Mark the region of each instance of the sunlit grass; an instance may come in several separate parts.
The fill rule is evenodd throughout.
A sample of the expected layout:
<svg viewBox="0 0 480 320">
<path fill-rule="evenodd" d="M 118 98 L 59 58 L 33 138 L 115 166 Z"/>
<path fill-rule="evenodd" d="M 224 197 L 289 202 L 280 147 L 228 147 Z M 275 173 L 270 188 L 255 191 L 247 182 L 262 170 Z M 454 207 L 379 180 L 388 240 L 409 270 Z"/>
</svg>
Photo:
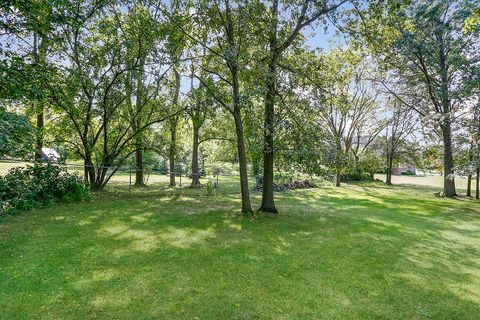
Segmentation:
<svg viewBox="0 0 480 320">
<path fill-rule="evenodd" d="M 235 192 L 236 180 L 224 181 L 218 196 L 206 197 L 204 190 L 186 189 L 181 194 L 162 185 L 128 191 L 126 186 L 94 196 L 87 202 L 34 211 L 0 218 L 0 319 L 88 319 L 92 318 L 119 319 L 310 319 L 354 318 L 411 319 L 477 319 L 480 312 L 480 204 L 474 201 L 436 198 L 431 190 L 403 186 L 389 187 L 379 184 L 346 185 L 341 188 L 327 186 L 316 189 L 277 193 L 278 217 L 262 216 L 252 219 L 239 215 L 239 197 Z M 259 206 L 260 195 L 254 192 L 252 202 Z"/>
</svg>

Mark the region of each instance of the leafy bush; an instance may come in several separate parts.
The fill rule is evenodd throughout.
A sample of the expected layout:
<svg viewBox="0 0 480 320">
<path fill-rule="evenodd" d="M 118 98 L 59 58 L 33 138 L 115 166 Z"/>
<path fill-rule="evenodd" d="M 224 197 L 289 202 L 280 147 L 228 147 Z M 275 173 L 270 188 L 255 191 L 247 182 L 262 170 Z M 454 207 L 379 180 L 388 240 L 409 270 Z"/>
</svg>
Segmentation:
<svg viewBox="0 0 480 320">
<path fill-rule="evenodd" d="M 343 173 L 341 177 L 342 182 L 361 181 L 371 181 L 373 180 L 370 174 L 365 172 L 352 172 L 350 173 Z"/>
<path fill-rule="evenodd" d="M 205 186 L 205 195 L 208 196 L 213 196 L 215 193 L 216 186 L 212 181 L 208 181 Z"/>
<path fill-rule="evenodd" d="M 85 195 L 87 190 L 81 178 L 75 175 L 70 174 L 61 166 L 49 164 L 44 165 L 40 164 L 35 164 L 34 166 L 13 168 L 5 177 L 0 177 L 0 211 L 23 210 L 27 210 L 38 207 L 45 207 L 51 205 L 57 201 L 69 202 L 81 200 Z"/>
<path fill-rule="evenodd" d="M 414 176 L 415 174 L 415 172 L 411 171 L 407 171 L 405 172 L 401 172 L 401 175 Z"/>
</svg>

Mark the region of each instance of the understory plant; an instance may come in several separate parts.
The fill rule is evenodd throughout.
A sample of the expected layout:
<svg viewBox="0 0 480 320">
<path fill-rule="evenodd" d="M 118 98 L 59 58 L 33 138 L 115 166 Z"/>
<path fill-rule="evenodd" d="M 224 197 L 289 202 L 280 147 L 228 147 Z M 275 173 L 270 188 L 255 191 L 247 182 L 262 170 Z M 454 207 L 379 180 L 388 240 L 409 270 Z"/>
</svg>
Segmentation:
<svg viewBox="0 0 480 320">
<path fill-rule="evenodd" d="M 47 207 L 56 202 L 68 202 L 79 201 L 85 197 L 87 190 L 85 185 L 81 177 L 67 172 L 63 166 L 55 164 L 39 164 L 31 166 L 12 168 L 6 176 L 0 178 L 0 212 L 6 212 L 16 210 L 29 210 L 33 208 Z"/>
</svg>

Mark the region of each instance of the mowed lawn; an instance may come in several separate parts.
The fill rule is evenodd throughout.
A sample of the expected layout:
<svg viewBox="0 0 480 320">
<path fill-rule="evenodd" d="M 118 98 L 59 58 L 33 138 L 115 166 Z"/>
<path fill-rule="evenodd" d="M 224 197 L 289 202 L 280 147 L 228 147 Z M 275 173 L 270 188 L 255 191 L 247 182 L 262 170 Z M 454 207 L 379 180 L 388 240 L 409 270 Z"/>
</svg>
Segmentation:
<svg viewBox="0 0 480 320">
<path fill-rule="evenodd" d="M 0 218 L 0 319 L 379 319 L 480 319 L 480 203 L 467 199 L 455 200 L 434 197 L 432 190 L 407 186 L 387 187 L 381 184 L 358 184 L 278 193 L 276 197 L 280 215 L 276 217 L 264 215 L 254 219 L 238 216 L 239 196 L 234 194 L 209 197 L 201 193 L 194 195 L 186 190 L 181 196 L 169 194 L 153 187 L 141 191 L 97 194 L 88 202 L 59 206 Z M 252 201 L 258 207 L 260 194 L 254 193 Z"/>
</svg>

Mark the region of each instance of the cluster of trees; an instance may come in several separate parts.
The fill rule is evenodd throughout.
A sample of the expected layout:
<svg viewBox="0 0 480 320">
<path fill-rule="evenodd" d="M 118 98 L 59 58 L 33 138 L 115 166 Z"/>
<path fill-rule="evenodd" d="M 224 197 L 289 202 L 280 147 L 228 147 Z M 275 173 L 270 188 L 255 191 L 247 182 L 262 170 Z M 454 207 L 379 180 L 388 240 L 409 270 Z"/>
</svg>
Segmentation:
<svg viewBox="0 0 480 320">
<path fill-rule="evenodd" d="M 189 158 L 193 187 L 199 187 L 199 156 L 238 161 L 243 212 L 252 212 L 248 183 L 250 166 L 255 175 L 262 175 L 263 191 L 261 211 L 277 213 L 272 185 L 275 170 L 293 170 L 309 174 L 335 174 L 338 187 L 345 175 L 360 172 L 374 173 L 387 167 L 387 183 L 391 183 L 393 164 L 406 158 L 418 163 L 432 155 L 443 157 L 440 165 L 445 178 L 444 195 L 455 196 L 454 170 L 479 177 L 479 51 L 478 2 L 460 0 L 406 1 L 310 0 L 286 1 L 206 0 L 108 0 L 12 1 L 0 3 L 0 86 L 1 122 L 5 118 L 11 127 L 2 139 L 6 141 L 31 141 L 37 159 L 41 157 L 41 148 L 46 143 L 62 146 L 71 156 L 84 159 L 85 179 L 93 189 L 101 189 L 125 162 L 135 157 L 136 185 L 144 185 L 144 158 L 155 152 L 168 159 L 170 173 L 176 172 L 180 158 Z M 312 28 L 318 32 L 323 26 L 336 29 L 342 45 L 327 52 L 308 43 Z M 25 148 L 13 151 L 3 146 L 2 155 L 18 156 Z M 419 158 L 418 139 L 431 142 Z M 35 132 L 24 117 L 16 115 L 12 111 L 26 115 L 35 123 Z M 170 184 L 175 186 L 175 174 L 170 174 Z M 5 136 L 17 131 L 11 140 Z M 31 138 L 23 140 L 19 132 Z M 427 168 L 433 162 L 424 161 Z"/>
</svg>

